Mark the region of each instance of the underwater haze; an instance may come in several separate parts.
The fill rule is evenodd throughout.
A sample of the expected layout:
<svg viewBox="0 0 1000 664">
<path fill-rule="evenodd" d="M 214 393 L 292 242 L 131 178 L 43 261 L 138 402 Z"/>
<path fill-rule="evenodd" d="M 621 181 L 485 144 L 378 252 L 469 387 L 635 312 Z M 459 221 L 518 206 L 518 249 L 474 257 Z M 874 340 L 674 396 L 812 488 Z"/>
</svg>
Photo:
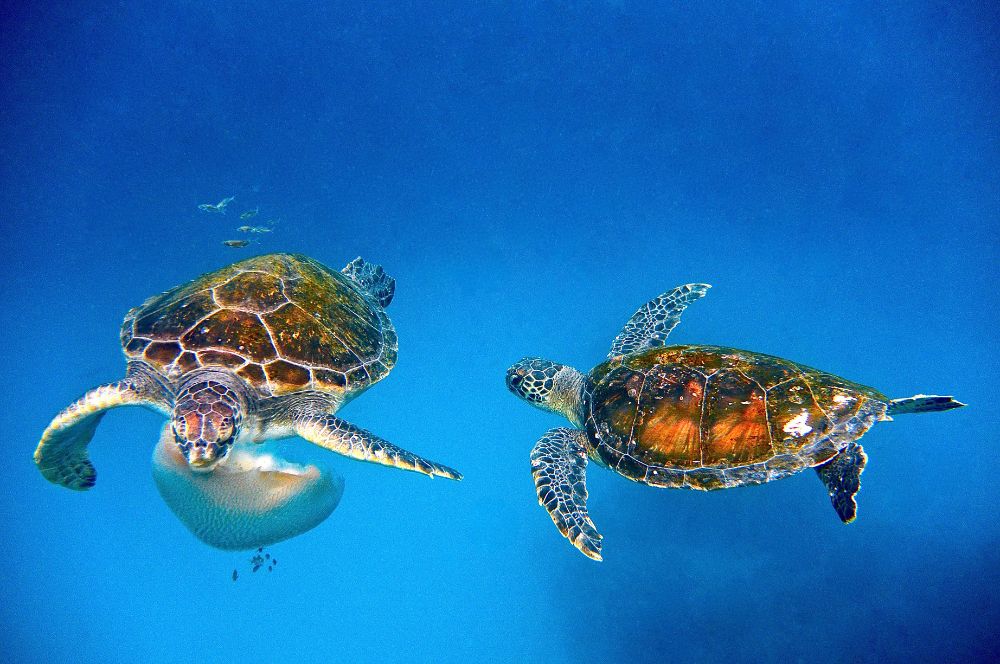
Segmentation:
<svg viewBox="0 0 1000 664">
<path fill-rule="evenodd" d="M 3 254 L 0 321 L 5 346 L 0 514 L 0 660 L 8 662 L 646 662 L 975 662 L 1000 660 L 1000 536 L 997 428 L 1000 224 L 1000 12 L 989 2 L 704 3 L 552 2 L 143 2 L 4 2 L 0 38 L 0 202 Z M 124 375 L 118 328 L 126 312 L 147 297 L 241 258 L 278 251 L 304 253 L 337 270 L 360 254 L 398 280 L 389 313 L 399 335 L 399 362 L 389 376 L 339 413 L 393 443 L 464 472 L 460 483 L 348 460 L 294 438 L 269 445 L 295 459 L 325 461 L 346 479 L 341 505 L 315 530 L 266 549 L 281 565 L 253 572 L 248 553 L 215 551 L 193 537 L 163 503 L 151 477 L 151 455 L 164 418 L 140 409 L 117 409 L 105 418 L 89 448 L 100 481 L 86 493 L 46 482 L 31 456 L 50 418 L 92 386 Z M 560 536 L 537 500 L 527 455 L 542 433 L 567 421 L 518 401 L 504 386 L 505 369 L 524 355 L 542 356 L 586 371 L 604 359 L 612 340 L 639 304 L 688 281 L 711 283 L 711 293 L 690 307 L 669 341 L 723 345 L 781 356 L 902 397 L 920 393 L 954 395 L 970 407 L 880 422 L 862 440 L 869 456 L 855 524 L 842 525 L 812 470 L 770 484 L 707 493 L 642 487 L 591 463 L 589 510 L 604 538 L 604 562 L 589 561 Z M 225 214 L 198 209 L 233 196 Z"/>
</svg>

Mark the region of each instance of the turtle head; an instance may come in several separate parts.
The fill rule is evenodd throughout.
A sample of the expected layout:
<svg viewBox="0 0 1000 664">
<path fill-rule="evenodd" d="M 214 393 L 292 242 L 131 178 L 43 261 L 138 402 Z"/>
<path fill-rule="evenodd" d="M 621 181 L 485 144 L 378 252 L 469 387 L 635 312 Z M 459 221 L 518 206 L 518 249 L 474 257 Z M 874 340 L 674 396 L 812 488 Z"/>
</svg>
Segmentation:
<svg viewBox="0 0 1000 664">
<path fill-rule="evenodd" d="M 540 409 L 561 414 L 578 426 L 582 425 L 582 415 L 583 405 L 582 394 L 585 378 L 579 371 L 568 366 L 540 358 L 524 358 L 507 369 L 506 383 L 509 390 L 519 397 Z"/>
<path fill-rule="evenodd" d="M 239 434 L 243 413 L 242 401 L 236 390 L 219 380 L 205 379 L 192 382 L 182 388 L 176 400 L 172 417 L 172 427 L 174 439 L 192 471 L 210 471 L 226 457 Z"/>
</svg>

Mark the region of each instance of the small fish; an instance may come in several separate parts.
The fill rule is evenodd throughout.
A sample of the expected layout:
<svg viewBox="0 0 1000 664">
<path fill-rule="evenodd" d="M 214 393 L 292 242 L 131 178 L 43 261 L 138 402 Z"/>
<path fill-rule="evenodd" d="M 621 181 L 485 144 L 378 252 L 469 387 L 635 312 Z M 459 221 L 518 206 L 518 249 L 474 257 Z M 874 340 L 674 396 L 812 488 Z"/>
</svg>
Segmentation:
<svg viewBox="0 0 1000 664">
<path fill-rule="evenodd" d="M 252 232 L 253 227 L 252 226 L 244 225 L 245 226 L 241 226 L 236 229 L 239 232 L 244 232 L 242 233 Z"/>
<path fill-rule="evenodd" d="M 236 248 L 242 248 L 248 246 L 251 242 L 248 240 L 244 240 L 227 240 L 222 242 L 226 246 Z"/>
<path fill-rule="evenodd" d="M 235 568 L 232 573 L 232 579 L 234 582 L 238 580 L 238 572 Z"/>
<path fill-rule="evenodd" d="M 198 209 L 205 212 L 210 212 L 224 214 L 226 208 L 236 197 L 228 197 L 215 204 L 199 204 Z"/>
<path fill-rule="evenodd" d="M 260 569 L 261 565 L 255 565 L 251 571 L 255 573 Z"/>
<path fill-rule="evenodd" d="M 242 220 L 247 220 L 252 218 L 256 216 L 259 212 L 259 207 L 252 210 L 248 210 L 241 213 L 239 218 Z"/>
</svg>

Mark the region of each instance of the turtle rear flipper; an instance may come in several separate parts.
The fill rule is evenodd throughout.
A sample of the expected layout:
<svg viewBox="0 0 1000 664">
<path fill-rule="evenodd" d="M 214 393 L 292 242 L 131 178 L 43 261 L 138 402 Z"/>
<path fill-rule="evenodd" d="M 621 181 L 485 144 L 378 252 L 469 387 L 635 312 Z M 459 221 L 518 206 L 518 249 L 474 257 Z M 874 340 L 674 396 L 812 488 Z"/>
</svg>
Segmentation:
<svg viewBox="0 0 1000 664">
<path fill-rule="evenodd" d="M 35 463 L 45 478 L 54 483 L 76 490 L 86 490 L 95 485 L 96 472 L 88 457 L 87 446 L 101 420 L 110 408 L 127 405 L 141 405 L 159 410 L 163 407 L 155 394 L 148 389 L 141 381 L 125 380 L 103 385 L 91 390 L 56 416 L 45 430 L 34 454 Z"/>
<path fill-rule="evenodd" d="M 608 357 L 632 353 L 663 345 L 669 334 L 677 325 L 683 312 L 689 304 L 704 296 L 711 285 L 694 283 L 680 286 L 657 297 L 640 307 L 625 325 L 612 344 Z"/>
<path fill-rule="evenodd" d="M 366 262 L 360 257 L 356 257 L 340 271 L 361 286 L 364 291 L 368 293 L 383 307 L 389 306 L 394 295 L 395 280 L 385 272 L 382 266 Z"/>
<path fill-rule="evenodd" d="M 588 461 L 586 442 L 586 433 L 579 429 L 557 428 L 549 431 L 537 442 L 531 453 L 531 466 L 540 505 L 544 507 L 561 533 L 586 556 L 597 561 L 602 560 L 601 549 L 602 539 L 587 511 L 586 465 Z"/>
<path fill-rule="evenodd" d="M 943 411 L 963 407 L 967 405 L 949 396 L 943 396 L 919 394 L 911 397 L 891 400 L 887 414 L 891 415 Z"/>
<path fill-rule="evenodd" d="M 860 477 L 866 465 L 867 457 L 861 445 L 851 442 L 839 453 L 831 459 L 815 468 L 820 479 L 827 488 L 834 508 L 838 515 L 845 524 L 855 521 L 857 510 L 856 495 L 860 489 Z"/>
</svg>

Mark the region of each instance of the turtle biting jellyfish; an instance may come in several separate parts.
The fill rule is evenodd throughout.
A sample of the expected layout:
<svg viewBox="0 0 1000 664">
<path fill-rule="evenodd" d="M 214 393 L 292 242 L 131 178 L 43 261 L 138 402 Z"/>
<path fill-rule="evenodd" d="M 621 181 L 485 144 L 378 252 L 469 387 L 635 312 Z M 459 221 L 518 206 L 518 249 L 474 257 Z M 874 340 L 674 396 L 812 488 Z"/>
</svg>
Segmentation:
<svg viewBox="0 0 1000 664">
<path fill-rule="evenodd" d="M 302 466 L 255 450 L 256 442 L 298 436 L 322 448 L 356 459 L 456 480 L 462 477 L 457 471 L 396 446 L 336 416 L 336 410 L 387 375 L 397 359 L 397 335 L 384 309 L 393 299 L 395 281 L 380 267 L 357 258 L 338 272 L 302 255 L 272 254 L 244 260 L 174 288 L 129 311 L 120 332 L 127 363 L 125 378 L 95 387 L 56 416 L 44 432 L 33 458 L 46 479 L 70 489 L 87 490 L 97 478 L 86 448 L 103 416 L 112 408 L 129 405 L 145 406 L 169 417 L 153 456 L 153 476 L 166 502 L 197 537 L 217 548 L 240 550 L 274 543 L 307 531 L 325 519 L 340 500 L 344 480 L 330 471 L 314 465 Z"/>
</svg>

